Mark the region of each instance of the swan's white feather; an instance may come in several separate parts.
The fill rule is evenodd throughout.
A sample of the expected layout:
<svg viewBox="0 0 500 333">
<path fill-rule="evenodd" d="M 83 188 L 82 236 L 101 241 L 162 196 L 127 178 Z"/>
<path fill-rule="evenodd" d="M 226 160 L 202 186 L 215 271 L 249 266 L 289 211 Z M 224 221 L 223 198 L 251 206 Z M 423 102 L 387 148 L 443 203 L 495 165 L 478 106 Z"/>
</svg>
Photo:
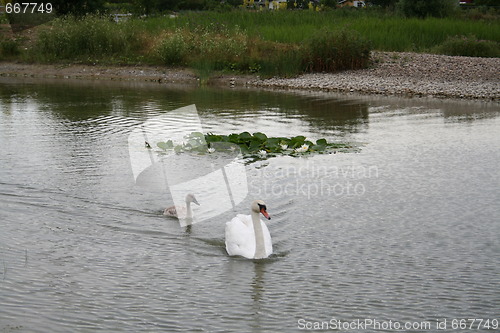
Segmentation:
<svg viewBox="0 0 500 333">
<path fill-rule="evenodd" d="M 249 259 L 253 259 L 255 257 L 256 243 L 255 234 L 251 215 L 239 214 L 230 221 L 226 223 L 225 232 L 225 239 L 226 249 L 229 255 L 234 256 L 242 256 Z M 268 229 L 264 222 L 260 220 L 262 228 L 264 239 L 266 258 L 273 253 L 272 245 L 272 240 Z"/>
</svg>

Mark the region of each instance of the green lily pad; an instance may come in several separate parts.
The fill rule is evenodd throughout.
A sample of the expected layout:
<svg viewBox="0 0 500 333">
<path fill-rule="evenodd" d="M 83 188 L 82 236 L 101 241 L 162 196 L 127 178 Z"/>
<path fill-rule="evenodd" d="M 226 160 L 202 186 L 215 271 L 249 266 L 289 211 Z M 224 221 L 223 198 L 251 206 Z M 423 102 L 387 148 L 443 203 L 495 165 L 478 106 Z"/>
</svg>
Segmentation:
<svg viewBox="0 0 500 333">
<path fill-rule="evenodd" d="M 258 132 L 257 132 L 253 134 L 253 137 L 261 141 L 262 142 L 266 141 L 267 137 L 264 133 Z"/>
<path fill-rule="evenodd" d="M 327 140 L 323 138 L 324 139 L 319 139 L 316 141 L 316 145 L 321 146 L 326 146 L 327 144 Z"/>
<path fill-rule="evenodd" d="M 327 154 L 339 152 L 353 152 L 357 150 L 353 145 L 342 143 L 330 143 L 324 138 L 319 139 L 314 143 L 303 136 L 297 136 L 289 138 L 285 137 L 269 137 L 265 134 L 261 132 L 257 132 L 252 135 L 248 132 L 234 133 L 227 135 L 220 135 L 212 133 L 204 134 L 200 132 L 193 132 L 185 137 L 185 142 L 181 144 L 176 145 L 170 140 L 163 142 L 158 142 L 157 146 L 162 149 L 161 154 L 165 154 L 167 150 L 172 150 L 176 153 L 194 153 L 201 154 L 221 152 L 233 152 L 239 148 L 239 150 L 247 160 L 252 161 L 265 159 L 277 156 L 290 156 L 295 157 L 316 154 Z"/>
</svg>

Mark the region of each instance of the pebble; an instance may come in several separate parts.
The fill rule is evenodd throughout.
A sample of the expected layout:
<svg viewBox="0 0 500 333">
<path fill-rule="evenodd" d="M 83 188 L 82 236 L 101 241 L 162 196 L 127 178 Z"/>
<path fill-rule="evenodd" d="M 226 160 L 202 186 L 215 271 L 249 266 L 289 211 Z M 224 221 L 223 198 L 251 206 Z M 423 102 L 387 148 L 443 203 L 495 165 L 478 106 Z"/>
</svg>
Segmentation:
<svg viewBox="0 0 500 333">
<path fill-rule="evenodd" d="M 386 52 L 372 52 L 372 59 L 375 63 L 371 68 L 360 70 L 351 70 L 334 73 L 325 73 L 305 74 L 295 78 L 278 78 L 250 80 L 247 84 L 251 86 L 274 88 L 301 89 L 391 95 L 418 96 L 426 96 L 467 99 L 479 99 L 500 102 L 500 58 L 488 58 L 462 57 L 414 53 Z"/>
</svg>

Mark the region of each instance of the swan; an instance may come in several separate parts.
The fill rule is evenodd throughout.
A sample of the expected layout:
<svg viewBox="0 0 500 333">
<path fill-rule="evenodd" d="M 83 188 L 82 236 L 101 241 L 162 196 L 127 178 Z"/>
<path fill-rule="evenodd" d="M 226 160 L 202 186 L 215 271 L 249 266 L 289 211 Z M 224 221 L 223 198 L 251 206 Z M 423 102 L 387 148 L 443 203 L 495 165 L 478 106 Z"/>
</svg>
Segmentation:
<svg viewBox="0 0 500 333">
<path fill-rule="evenodd" d="M 225 241 L 227 253 L 231 256 L 238 255 L 250 259 L 259 259 L 266 258 L 272 254 L 272 240 L 268 229 L 264 222 L 260 220 L 259 213 L 269 220 L 271 219 L 267 212 L 265 203 L 261 200 L 254 200 L 251 205 L 251 215 L 247 215 L 239 214 L 230 221 L 226 223 L 225 230 Z"/>
<path fill-rule="evenodd" d="M 199 205 L 198 201 L 197 200 L 193 194 L 188 194 L 185 199 L 186 205 L 187 206 L 171 206 L 164 209 L 163 215 L 180 219 L 188 219 L 192 218 L 192 215 L 191 202 L 196 203 L 194 204 Z"/>
</svg>

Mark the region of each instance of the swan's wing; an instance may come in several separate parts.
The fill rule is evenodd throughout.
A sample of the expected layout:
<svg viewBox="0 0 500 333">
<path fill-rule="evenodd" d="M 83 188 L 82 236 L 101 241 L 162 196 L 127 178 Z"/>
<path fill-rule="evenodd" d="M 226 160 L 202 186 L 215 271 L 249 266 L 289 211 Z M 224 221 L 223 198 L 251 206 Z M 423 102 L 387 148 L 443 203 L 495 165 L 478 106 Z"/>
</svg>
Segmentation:
<svg viewBox="0 0 500 333">
<path fill-rule="evenodd" d="M 165 209 L 163 215 L 171 217 L 179 218 L 185 218 L 187 214 L 187 208 L 182 206 L 172 206 Z"/>
<path fill-rule="evenodd" d="M 171 206 L 164 209 L 163 215 L 171 217 L 177 217 L 177 210 L 175 206 Z"/>
<path fill-rule="evenodd" d="M 225 239 L 226 249 L 229 255 L 239 255 L 248 258 L 253 258 L 255 254 L 255 236 L 251 222 L 251 217 L 246 215 L 239 214 L 229 222 L 226 223 L 225 232 Z"/>
</svg>

